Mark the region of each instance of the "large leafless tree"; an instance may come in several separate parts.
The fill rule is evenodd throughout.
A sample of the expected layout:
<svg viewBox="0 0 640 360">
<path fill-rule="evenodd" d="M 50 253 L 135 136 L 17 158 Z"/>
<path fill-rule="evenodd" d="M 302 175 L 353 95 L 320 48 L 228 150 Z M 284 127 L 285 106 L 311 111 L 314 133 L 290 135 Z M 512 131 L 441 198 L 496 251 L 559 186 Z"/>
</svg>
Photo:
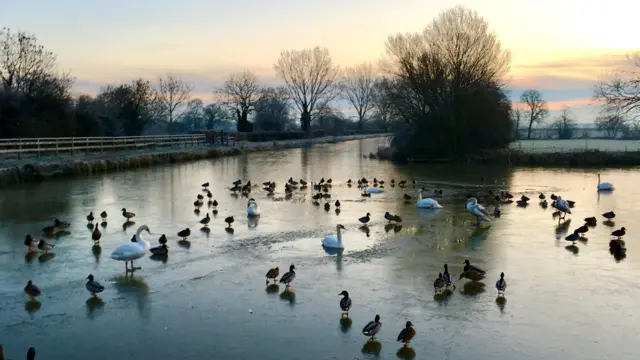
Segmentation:
<svg viewBox="0 0 640 360">
<path fill-rule="evenodd" d="M 353 67 L 349 67 L 344 70 L 340 85 L 341 92 L 345 99 L 352 105 L 356 112 L 358 128 L 362 130 L 370 114 L 374 107 L 375 86 L 376 80 L 374 69 L 370 63 L 362 63 Z"/>
<path fill-rule="evenodd" d="M 286 50 L 281 52 L 280 57 L 274 67 L 277 74 L 285 83 L 291 93 L 292 99 L 301 115 L 301 128 L 305 131 L 309 130 L 312 119 L 318 110 L 326 107 L 337 95 L 336 89 L 338 84 L 339 68 L 333 62 L 328 49 L 319 47 L 299 50 Z"/>
<path fill-rule="evenodd" d="M 158 96 L 157 100 L 163 116 L 168 120 L 170 130 L 173 123 L 179 116 L 178 112 L 189 100 L 191 94 L 192 88 L 191 86 L 180 79 L 169 74 L 168 76 L 159 78 L 158 85 Z"/>
<path fill-rule="evenodd" d="M 250 114 L 255 111 L 255 105 L 260 95 L 261 88 L 256 75 L 252 72 L 248 70 L 231 74 L 223 86 L 218 92 L 223 97 L 222 102 L 236 117 L 238 131 L 243 132 L 248 132 L 252 131 L 252 126 L 248 119 Z"/>
<path fill-rule="evenodd" d="M 532 127 L 534 123 L 542 123 L 545 119 L 549 112 L 547 101 L 543 99 L 542 95 L 539 91 L 532 89 L 525 91 L 521 94 L 520 101 L 525 107 L 524 111 L 525 113 L 525 118 L 528 122 L 527 139 L 530 139 L 531 135 Z"/>
<path fill-rule="evenodd" d="M 3 89 L 21 92 L 29 92 L 35 82 L 44 77 L 55 77 L 56 57 L 52 52 L 46 50 L 42 45 L 38 44 L 36 37 L 23 32 L 13 32 L 7 28 L 2 28 L 0 31 L 0 79 L 2 82 Z"/>
<path fill-rule="evenodd" d="M 636 52 L 628 56 L 628 63 L 623 68 L 615 69 L 611 77 L 598 83 L 595 88 L 594 95 L 595 99 L 601 102 L 605 107 L 615 109 L 618 114 L 634 118 L 640 115 L 640 52 Z"/>
</svg>

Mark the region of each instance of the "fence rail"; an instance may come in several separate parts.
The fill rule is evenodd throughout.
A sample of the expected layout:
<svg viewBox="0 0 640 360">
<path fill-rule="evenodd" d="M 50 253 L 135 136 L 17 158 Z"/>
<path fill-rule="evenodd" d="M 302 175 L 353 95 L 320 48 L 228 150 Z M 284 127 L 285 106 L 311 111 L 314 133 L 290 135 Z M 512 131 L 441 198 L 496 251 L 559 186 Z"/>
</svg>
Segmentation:
<svg viewBox="0 0 640 360">
<path fill-rule="evenodd" d="M 208 140 L 204 134 L 195 134 L 193 135 L 148 136 L 114 137 L 86 137 L 82 138 L 74 137 L 50 138 L 26 138 L 0 139 L 0 155 L 15 155 L 19 158 L 23 156 L 36 155 L 36 156 L 69 153 L 73 154 L 77 152 L 94 153 L 100 153 L 110 151 L 144 149 L 184 147 L 185 148 L 206 145 Z M 223 137 L 218 136 L 209 144 L 235 146 L 235 138 L 228 136 Z"/>
</svg>

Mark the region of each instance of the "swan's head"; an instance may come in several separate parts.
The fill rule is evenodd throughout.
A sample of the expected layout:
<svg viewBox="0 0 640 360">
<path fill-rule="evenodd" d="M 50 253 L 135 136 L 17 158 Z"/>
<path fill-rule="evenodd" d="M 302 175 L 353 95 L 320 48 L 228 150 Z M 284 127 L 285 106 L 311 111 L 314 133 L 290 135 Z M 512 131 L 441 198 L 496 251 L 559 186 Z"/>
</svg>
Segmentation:
<svg viewBox="0 0 640 360">
<path fill-rule="evenodd" d="M 345 230 L 347 229 L 342 225 L 342 224 L 338 224 L 336 227 L 337 230 L 342 230 L 340 229 Z"/>
<path fill-rule="evenodd" d="M 139 233 L 143 232 L 141 231 L 145 231 L 149 234 L 151 234 L 151 233 L 147 225 L 142 225 L 138 230 Z"/>
<path fill-rule="evenodd" d="M 343 290 L 342 292 L 338 294 L 340 296 L 349 297 L 349 296 L 348 292 Z"/>
<path fill-rule="evenodd" d="M 476 198 L 472 197 L 470 198 L 469 198 L 465 201 L 468 203 L 477 204 L 477 202 L 478 202 Z"/>
</svg>

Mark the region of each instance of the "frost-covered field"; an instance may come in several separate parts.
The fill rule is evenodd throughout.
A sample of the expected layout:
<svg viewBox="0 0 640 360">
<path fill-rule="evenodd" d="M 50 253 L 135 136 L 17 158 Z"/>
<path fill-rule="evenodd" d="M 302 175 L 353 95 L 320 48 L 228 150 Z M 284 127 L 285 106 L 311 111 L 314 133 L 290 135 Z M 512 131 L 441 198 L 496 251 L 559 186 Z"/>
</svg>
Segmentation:
<svg viewBox="0 0 640 360">
<path fill-rule="evenodd" d="M 640 140 L 619 140 L 597 139 L 573 139 L 569 140 L 522 140 L 511 143 L 511 149 L 521 150 L 527 152 L 554 152 L 577 151 L 592 150 L 596 149 L 602 151 L 640 151 Z"/>
</svg>

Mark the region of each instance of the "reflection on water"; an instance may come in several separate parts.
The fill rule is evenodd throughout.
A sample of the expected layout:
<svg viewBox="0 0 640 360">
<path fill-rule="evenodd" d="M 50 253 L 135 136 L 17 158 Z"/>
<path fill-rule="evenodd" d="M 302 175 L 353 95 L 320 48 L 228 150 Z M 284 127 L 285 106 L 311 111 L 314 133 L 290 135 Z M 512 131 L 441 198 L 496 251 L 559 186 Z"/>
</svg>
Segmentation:
<svg viewBox="0 0 640 360">
<path fill-rule="evenodd" d="M 396 356 L 401 359 L 406 360 L 410 360 L 415 358 L 416 357 L 416 353 L 414 349 L 410 347 L 406 347 L 402 346 L 396 353 Z"/>
<path fill-rule="evenodd" d="M 340 328 L 343 333 L 347 333 L 350 329 L 353 323 L 353 320 L 347 316 L 342 316 L 339 321 Z"/>
<path fill-rule="evenodd" d="M 382 350 L 382 344 L 380 341 L 376 340 L 367 340 L 363 345 L 361 352 L 364 354 L 374 355 L 379 356 Z"/>
<path fill-rule="evenodd" d="M 193 359 L 215 357 L 281 359 L 303 356 L 307 360 L 381 357 L 386 360 L 401 356 L 394 337 L 409 319 L 421 330 L 411 347 L 426 358 L 556 359 L 559 352 L 568 360 L 626 359 L 640 356 L 632 337 L 640 331 L 640 324 L 631 317 L 620 317 L 620 308 L 633 308 L 640 292 L 634 285 L 640 268 L 636 241 L 626 241 L 629 254 L 607 250 L 613 228 L 626 227 L 629 239 L 640 230 L 634 223 L 640 204 L 640 172 L 623 170 L 599 171 L 618 188 L 612 194 L 597 194 L 595 170 L 513 169 L 506 167 L 430 165 L 397 165 L 361 157 L 377 149 L 377 141 L 371 140 L 270 153 L 258 153 L 79 178 L 55 180 L 0 190 L 0 340 L 21 349 L 40 343 L 50 358 L 85 359 L 88 352 L 122 360 L 145 358 Z M 496 204 L 489 195 L 489 190 L 537 199 L 538 193 L 555 194 L 577 201 L 564 222 L 552 215 L 554 209 L 501 203 L 501 218 L 492 218 L 491 226 L 474 227 L 475 220 L 464 208 L 465 195 L 473 193 L 490 212 Z M 132 277 L 123 275 L 122 263 L 109 258 L 111 251 L 131 238 L 137 226 L 144 224 L 167 236 L 172 258 L 146 255 L 135 263 L 143 267 Z M 434 297 L 433 282 L 446 262 L 452 274 L 460 274 L 465 258 L 487 271 L 486 284 L 494 284 L 502 271 L 509 274 L 509 305 L 495 298 L 495 289 L 464 282 Z M 34 233 L 39 241 L 43 228 L 51 225 L 52 216 L 71 222 L 71 227 L 52 236 L 56 257 L 42 257 L 42 251 L 25 255 L 24 235 Z M 113 218 L 114 224 L 102 228 L 101 248 L 93 248 L 85 218 L 90 211 L 118 214 L 124 206 L 136 213 L 136 224 L 121 225 L 122 217 Z M 330 212 L 312 204 L 313 186 L 285 194 L 283 186 L 289 177 L 311 181 L 332 178 Z M 278 184 L 272 196 L 258 185 L 251 192 L 263 211 L 258 223 L 246 217 L 246 197 L 230 194 L 231 182 L 240 179 L 258 184 L 268 180 Z M 206 181 L 218 206 L 206 233 L 199 230 L 201 216 L 193 215 L 193 199 Z M 294 291 L 274 284 L 262 289 L 265 271 L 276 266 L 285 269 L 292 263 L 298 268 Z M 360 332 L 352 329 L 368 323 L 372 312 L 385 318 L 378 349 L 363 347 Z M 84 280 L 89 272 L 106 279 L 102 305 L 88 303 Z M 348 324 L 336 321 L 336 293 L 346 288 L 355 300 Z M 364 198 L 357 186 L 348 187 L 346 179 L 385 179 L 385 192 Z M 420 187 L 444 191 L 435 198 L 445 207 L 437 210 L 417 209 L 415 195 Z M 599 225 L 588 230 L 588 241 L 576 241 L 575 249 L 565 249 L 564 237 L 595 215 Z M 342 251 L 321 248 L 321 239 L 334 231 L 338 223 L 348 228 Z M 28 307 L 21 297 L 27 279 L 32 279 L 43 290 L 42 307 Z M 386 212 L 402 217 L 402 226 L 390 225 L 382 216 Z M 185 227 L 194 230 L 187 243 L 175 234 Z M 601 214 L 615 210 L 615 223 L 605 223 Z M 364 229 L 357 219 L 368 212 L 373 216 Z M 225 217 L 235 215 L 234 230 L 226 230 Z M 390 179 L 407 181 L 406 187 L 390 186 Z M 210 347 L 211 339 L 224 339 L 225 346 Z M 341 201 L 339 216 L 334 205 L 336 198 Z M 161 341 L 163 346 L 139 346 Z"/>
</svg>

